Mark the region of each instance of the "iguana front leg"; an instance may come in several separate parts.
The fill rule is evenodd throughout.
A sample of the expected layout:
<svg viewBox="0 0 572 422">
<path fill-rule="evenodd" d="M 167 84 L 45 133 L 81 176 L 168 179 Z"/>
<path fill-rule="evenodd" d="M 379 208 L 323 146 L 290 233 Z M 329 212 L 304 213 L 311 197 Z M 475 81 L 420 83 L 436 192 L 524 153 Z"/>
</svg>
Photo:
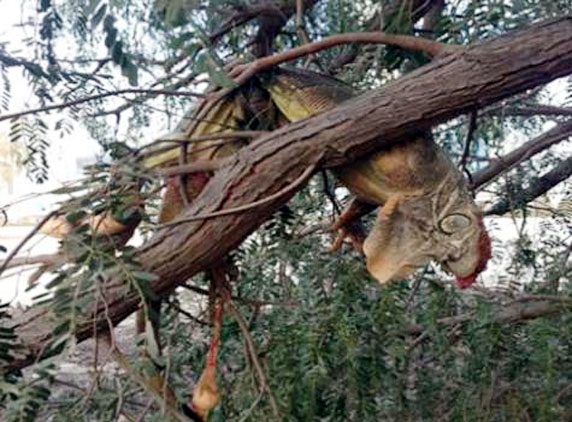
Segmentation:
<svg viewBox="0 0 572 422">
<path fill-rule="evenodd" d="M 375 205 L 362 201 L 357 198 L 353 198 L 346 207 L 331 227 L 334 232 L 339 232 L 336 238 L 330 248 L 330 252 L 335 252 L 339 250 L 345 238 L 349 237 L 352 243 L 357 250 L 361 252 L 363 251 L 363 243 L 366 236 L 363 228 L 358 220 L 364 215 L 372 211 L 375 207 Z"/>
<path fill-rule="evenodd" d="M 378 213 L 378 218 L 382 221 L 387 220 L 394 213 L 403 197 L 403 195 L 399 194 L 392 194 L 387 200 L 380 209 Z"/>
<path fill-rule="evenodd" d="M 370 203 L 362 201 L 358 198 L 353 198 L 333 225 L 331 230 L 340 231 L 330 249 L 331 253 L 339 250 L 343 241 L 346 237 L 350 238 L 355 248 L 363 253 L 363 243 L 366 237 L 363 228 L 358 224 L 357 220 L 373 210 L 376 206 Z M 394 213 L 403 197 L 401 194 L 392 194 L 386 201 L 380 209 L 378 213 L 378 219 L 383 222 L 388 219 Z"/>
</svg>

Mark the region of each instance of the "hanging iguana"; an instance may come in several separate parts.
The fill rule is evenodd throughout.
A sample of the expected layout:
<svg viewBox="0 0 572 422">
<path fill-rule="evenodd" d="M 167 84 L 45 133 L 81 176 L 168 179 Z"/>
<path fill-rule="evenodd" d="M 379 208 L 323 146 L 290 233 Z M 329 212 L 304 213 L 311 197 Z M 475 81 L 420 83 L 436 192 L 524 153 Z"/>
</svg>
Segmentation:
<svg viewBox="0 0 572 422">
<path fill-rule="evenodd" d="M 490 255 L 490 240 L 484 227 L 481 215 L 471 196 L 460 172 L 427 132 L 420 132 L 416 138 L 370 155 L 356 162 L 334 169 L 334 175 L 362 202 L 381 206 L 377 219 L 363 246 L 369 272 L 382 283 L 405 277 L 431 260 L 436 260 L 456 276 L 459 287 L 468 287 L 485 267 Z M 349 86 L 333 78 L 305 70 L 278 69 L 262 75 L 245 87 L 238 90 L 213 108 L 205 118 L 206 123 L 197 124 L 191 134 L 184 130 L 195 121 L 192 117 L 181 124 L 173 136 L 192 136 L 216 132 L 227 132 L 245 129 L 273 129 L 287 123 L 303 119 L 334 106 L 356 94 Z M 189 161 L 219 158 L 230 155 L 244 144 L 237 140 L 221 147 L 217 141 L 212 142 L 213 148 L 208 148 L 208 141 L 189 146 Z M 177 164 L 178 151 L 174 150 L 148 158 L 147 165 Z M 205 174 L 190 174 L 188 181 L 191 198 L 206 182 Z M 178 214 L 180 206 L 167 201 L 163 206 L 169 208 L 169 214 Z M 177 197 L 177 193 L 170 190 L 171 197 Z M 349 215 L 356 214 L 351 209 Z M 341 221 L 348 219 L 343 215 Z"/>
</svg>

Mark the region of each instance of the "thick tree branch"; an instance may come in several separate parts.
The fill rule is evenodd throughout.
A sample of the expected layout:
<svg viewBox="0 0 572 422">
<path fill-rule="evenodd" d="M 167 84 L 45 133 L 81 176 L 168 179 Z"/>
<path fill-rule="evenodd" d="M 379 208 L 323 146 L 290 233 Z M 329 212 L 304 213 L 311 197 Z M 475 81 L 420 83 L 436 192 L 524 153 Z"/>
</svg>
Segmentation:
<svg viewBox="0 0 572 422">
<path fill-rule="evenodd" d="M 524 161 L 541 152 L 553 145 L 564 140 L 572 135 L 572 120 L 558 124 L 558 125 L 552 129 L 529 141 L 513 151 L 500 158 L 496 161 L 473 175 L 471 184 L 473 189 L 480 187 L 486 184 L 495 178 L 500 174 L 508 171 Z"/>
<path fill-rule="evenodd" d="M 519 302 L 505 307 L 501 307 L 492 313 L 495 315 L 483 325 L 520 323 L 541 317 L 555 315 L 570 310 L 570 306 L 568 302 L 552 301 L 542 301 L 526 304 Z M 451 317 L 442 318 L 436 321 L 438 325 L 447 326 L 453 326 L 470 322 L 475 319 L 475 315 L 471 313 L 467 314 L 463 314 Z M 420 324 L 414 324 L 407 327 L 407 333 L 411 335 L 419 335 L 425 332 L 424 327 Z"/>
<path fill-rule="evenodd" d="M 181 219 L 251 203 L 279 191 L 297 179 L 311 166 L 331 167 L 348 163 L 370 152 L 408 139 L 420 131 L 474 109 L 486 106 L 572 72 L 572 18 L 537 26 L 494 40 L 466 48 L 441 58 L 383 88 L 371 91 L 319 115 L 287 126 L 255 141 L 237 153 L 225 166 L 218 170 L 193 204 L 181 214 Z M 154 273 L 157 277 L 149 286 L 156 294 L 168 294 L 179 284 L 216 262 L 237 246 L 293 195 L 295 191 L 251 211 L 162 229 L 140 249 L 136 257 L 146 271 Z M 23 315 L 24 322 L 16 330 L 22 345 L 22 355 L 11 363 L 10 369 L 20 368 L 32 362 L 50 340 L 53 327 L 48 310 L 31 310 L 32 315 Z M 137 294 L 117 289 L 106 293 L 109 305 L 109 317 L 115 325 L 136 310 L 140 299 Z M 76 336 L 80 341 L 93 335 L 94 327 L 103 330 L 108 329 L 103 309 L 93 309 L 92 317 L 77 325 Z M 40 318 L 43 324 L 33 324 Z"/>
<path fill-rule="evenodd" d="M 553 106 L 539 105 L 537 106 L 509 107 L 505 110 L 502 110 L 502 113 L 506 115 L 519 116 L 532 117 L 540 115 L 551 116 L 572 116 L 572 108 L 568 107 L 559 107 Z"/>
<path fill-rule="evenodd" d="M 521 209 L 527 204 L 568 178 L 572 175 L 572 156 L 567 159 L 562 161 L 555 167 L 543 176 L 531 179 L 527 188 L 520 190 L 514 197 L 504 198 L 500 200 L 488 209 L 484 215 L 502 215 L 511 210 Z"/>
</svg>

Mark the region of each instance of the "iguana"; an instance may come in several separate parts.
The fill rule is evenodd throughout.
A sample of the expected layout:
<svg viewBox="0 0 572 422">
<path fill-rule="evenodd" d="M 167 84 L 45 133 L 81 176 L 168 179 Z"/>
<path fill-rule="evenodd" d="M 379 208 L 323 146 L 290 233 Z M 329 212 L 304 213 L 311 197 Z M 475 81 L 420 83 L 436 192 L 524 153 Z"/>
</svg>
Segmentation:
<svg viewBox="0 0 572 422">
<path fill-rule="evenodd" d="M 382 283 L 405 277 L 431 260 L 441 262 L 444 268 L 456 276 L 459 287 L 468 287 L 485 267 L 490 255 L 490 240 L 484 227 L 481 215 L 459 171 L 444 152 L 432 139 L 429 132 L 420 132 L 415 139 L 377 152 L 351 164 L 334 169 L 334 173 L 341 183 L 357 196 L 358 202 L 381 205 L 377 220 L 363 245 L 369 272 Z M 248 86 L 238 90 L 213 108 L 205 117 L 206 122 L 196 125 L 192 134 L 184 130 L 194 121 L 192 116 L 182 123 L 172 137 L 186 137 L 215 132 L 227 132 L 244 129 L 271 129 L 305 118 L 332 107 L 354 96 L 355 92 L 347 85 L 331 77 L 304 70 L 277 69 L 259 76 Z M 221 146 L 215 140 L 211 149 L 206 141 L 190 145 L 188 161 L 227 157 L 244 144 L 237 140 Z M 147 158 L 146 166 L 176 164 L 179 151 L 174 150 Z M 194 197 L 207 180 L 205 174 L 192 174 L 188 180 L 189 197 Z M 164 206 L 172 216 L 181 210 L 180 197 L 172 188 L 167 194 L 175 202 L 165 201 Z M 356 214 L 353 208 L 346 215 Z M 348 217 L 342 216 L 342 222 L 348 221 Z"/>
<path fill-rule="evenodd" d="M 334 226 L 340 228 L 348 224 L 354 216 L 359 215 L 358 204 L 369 204 L 381 207 L 371 231 L 363 244 L 368 270 L 381 284 L 405 277 L 431 260 L 439 261 L 444 268 L 456 276 L 458 286 L 462 288 L 470 286 L 485 267 L 491 254 L 489 238 L 483 224 L 481 215 L 459 171 L 444 152 L 432 139 L 430 133 L 421 131 L 414 139 L 369 155 L 355 162 L 334 169 L 333 174 L 358 198 Z M 206 101 L 183 119 L 174 132 L 162 138 L 179 140 L 246 130 L 272 130 L 291 122 L 306 118 L 336 105 L 356 95 L 352 88 L 336 79 L 306 70 L 276 69 L 259 75 L 216 102 Z M 206 172 L 168 178 L 159 218 L 159 222 L 167 222 L 175 218 L 182 210 L 186 201 L 193 201 L 212 176 Z M 217 139 L 190 143 L 187 149 L 186 162 L 225 159 L 246 144 L 244 139 Z M 193 408 L 202 418 L 219 400 L 214 373 L 214 364 L 209 357 L 209 363 L 194 391 Z M 163 167 L 179 164 L 181 152 L 179 147 L 165 151 L 165 142 L 159 144 L 161 149 L 144 155 L 143 166 L 147 168 Z M 97 227 L 112 227 L 115 234 L 123 229 L 112 217 L 106 216 L 85 221 L 99 234 Z M 208 356 L 215 356 L 218 343 L 213 340 Z"/>
</svg>

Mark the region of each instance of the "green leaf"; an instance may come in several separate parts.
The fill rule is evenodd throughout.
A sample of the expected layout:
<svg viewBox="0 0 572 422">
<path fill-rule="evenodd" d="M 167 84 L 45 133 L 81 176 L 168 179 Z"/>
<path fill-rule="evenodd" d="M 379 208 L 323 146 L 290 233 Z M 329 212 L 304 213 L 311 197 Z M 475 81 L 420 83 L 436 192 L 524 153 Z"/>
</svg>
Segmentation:
<svg viewBox="0 0 572 422">
<path fill-rule="evenodd" d="M 130 85 L 133 86 L 137 86 L 138 82 L 138 68 L 130 61 L 126 63 L 126 65 L 122 67 L 122 74 L 127 77 Z"/>
<path fill-rule="evenodd" d="M 59 195 L 60 194 L 68 194 L 77 192 L 85 190 L 85 187 L 79 186 L 70 186 L 68 187 L 62 187 L 51 191 L 51 194 Z"/>
<path fill-rule="evenodd" d="M 10 383 L 2 381 L 0 381 L 0 391 L 6 394 L 12 394 L 17 397 L 21 395 L 21 390 L 17 385 Z"/>
<path fill-rule="evenodd" d="M 107 33 L 104 43 L 107 48 L 111 48 L 115 42 L 115 39 L 116 41 L 118 31 L 114 28 L 111 28 Z"/>
<path fill-rule="evenodd" d="M 89 4 L 87 6 L 85 10 L 85 14 L 88 15 L 88 16 L 92 14 L 99 5 L 102 2 L 99 0 L 89 0 Z"/>
<path fill-rule="evenodd" d="M 157 276 L 151 273 L 143 271 L 134 271 L 133 276 L 137 281 L 137 290 L 140 290 L 142 295 L 143 295 L 142 299 L 147 300 L 153 300 L 157 298 L 157 296 L 154 291 L 150 287 L 149 283 L 153 281 L 158 280 Z"/>
<path fill-rule="evenodd" d="M 206 51 L 198 55 L 196 63 L 197 71 L 202 72 L 206 72 L 209 74 L 210 82 L 214 85 L 221 87 L 232 87 L 236 86 L 235 82 L 230 78 L 228 76 L 224 70 L 218 65 L 209 53 Z"/>
<path fill-rule="evenodd" d="M 48 10 L 51 6 L 51 0 L 41 0 L 40 2 L 40 6 L 38 10 L 40 12 L 44 12 Z"/>
<path fill-rule="evenodd" d="M 103 24 L 103 28 L 106 35 L 104 42 L 107 48 L 111 48 L 115 42 L 117 37 L 118 32 L 114 25 L 115 19 L 112 15 L 108 14 L 105 17 Z"/>
<path fill-rule="evenodd" d="M 155 274 L 143 271 L 134 271 L 133 273 L 133 277 L 139 281 L 143 281 L 150 282 L 158 280 L 158 278 Z"/>
<path fill-rule="evenodd" d="M 66 220 L 72 224 L 78 223 L 80 221 L 88 214 L 85 211 L 81 210 L 77 211 L 73 211 L 67 214 L 66 215 Z"/>
<path fill-rule="evenodd" d="M 92 17 L 91 20 L 91 24 L 92 28 L 96 28 L 101 22 L 105 16 L 107 9 L 107 4 L 103 4 Z"/>
<path fill-rule="evenodd" d="M 112 46 L 111 51 L 112 59 L 115 63 L 120 64 L 121 64 L 121 60 L 123 56 L 123 52 L 122 49 L 123 45 L 121 41 L 119 40 Z"/>
<path fill-rule="evenodd" d="M 52 331 L 52 333 L 54 337 L 58 337 L 63 334 L 70 332 L 71 322 L 69 319 L 67 319 L 55 327 Z"/>
<path fill-rule="evenodd" d="M 113 28 L 114 30 L 114 25 L 115 19 L 113 15 L 109 14 L 105 16 L 103 29 L 105 30 L 103 31 L 110 32 Z"/>
<path fill-rule="evenodd" d="M 169 44 L 170 44 L 171 48 L 176 49 L 182 48 L 186 41 L 190 41 L 189 40 L 194 38 L 195 37 L 195 33 L 191 31 L 187 32 L 185 32 L 182 34 L 170 40 Z M 198 44 L 193 44 L 194 47 Z"/>
</svg>

